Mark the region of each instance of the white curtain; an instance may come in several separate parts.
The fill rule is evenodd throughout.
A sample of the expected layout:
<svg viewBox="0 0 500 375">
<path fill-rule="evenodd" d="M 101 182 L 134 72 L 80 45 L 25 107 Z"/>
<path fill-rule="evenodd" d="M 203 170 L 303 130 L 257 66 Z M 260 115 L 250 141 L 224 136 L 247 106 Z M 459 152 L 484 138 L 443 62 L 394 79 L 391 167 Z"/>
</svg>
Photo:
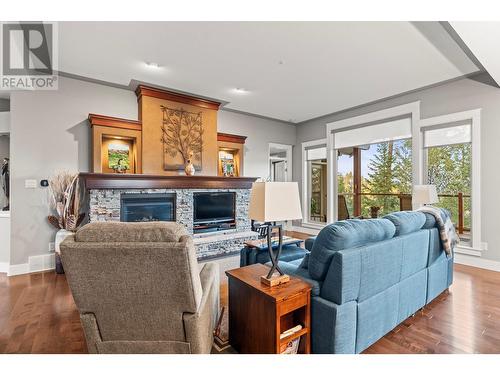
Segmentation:
<svg viewBox="0 0 500 375">
<path fill-rule="evenodd" d="M 424 130 L 424 147 L 426 148 L 447 145 L 469 143 L 472 141 L 471 136 L 471 124 L 465 124 L 463 125 L 458 125 L 446 127 Z"/>
<path fill-rule="evenodd" d="M 375 124 L 347 130 L 339 130 L 334 133 L 334 148 L 338 150 L 343 148 L 356 147 L 362 145 L 374 144 L 396 140 L 411 138 L 412 134 L 411 127 L 411 118 L 407 118 L 397 119 Z"/>
</svg>

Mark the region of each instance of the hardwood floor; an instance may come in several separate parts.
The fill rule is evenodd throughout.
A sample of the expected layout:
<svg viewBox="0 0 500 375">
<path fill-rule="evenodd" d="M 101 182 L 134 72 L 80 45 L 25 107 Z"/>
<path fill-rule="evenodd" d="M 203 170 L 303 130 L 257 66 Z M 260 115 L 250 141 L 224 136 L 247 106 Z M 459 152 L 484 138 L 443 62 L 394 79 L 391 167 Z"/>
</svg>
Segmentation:
<svg viewBox="0 0 500 375">
<path fill-rule="evenodd" d="M 500 283 L 500 273 L 460 265 L 456 265 L 454 282 L 449 292 L 445 292 L 423 310 L 401 324 L 383 338 L 366 350 L 365 353 L 500 353 Z M 53 272 L 8 277 L 0 273 L 0 353 L 86 353 L 86 346 L 78 315 L 64 275 L 57 275 Z M 221 289 L 221 302 L 227 305 L 227 284 L 222 284 Z"/>
</svg>

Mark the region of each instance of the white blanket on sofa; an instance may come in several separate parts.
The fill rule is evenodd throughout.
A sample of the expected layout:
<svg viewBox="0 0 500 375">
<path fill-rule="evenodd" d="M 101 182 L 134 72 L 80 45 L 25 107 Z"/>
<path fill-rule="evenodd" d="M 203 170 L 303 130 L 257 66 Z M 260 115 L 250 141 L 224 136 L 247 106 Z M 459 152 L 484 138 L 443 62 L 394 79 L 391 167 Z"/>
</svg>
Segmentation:
<svg viewBox="0 0 500 375">
<path fill-rule="evenodd" d="M 441 208 L 432 206 L 423 206 L 417 210 L 434 216 L 438 225 L 439 232 L 442 245 L 448 257 L 452 256 L 453 250 L 460 241 L 459 237 L 451 220 L 449 213 L 445 210 Z"/>
</svg>

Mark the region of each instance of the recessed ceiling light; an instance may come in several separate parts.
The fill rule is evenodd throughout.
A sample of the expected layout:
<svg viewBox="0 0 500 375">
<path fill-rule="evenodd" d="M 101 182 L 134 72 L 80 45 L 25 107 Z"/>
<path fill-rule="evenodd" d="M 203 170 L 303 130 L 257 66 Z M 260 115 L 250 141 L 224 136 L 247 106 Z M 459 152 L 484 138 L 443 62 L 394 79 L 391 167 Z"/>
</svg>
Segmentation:
<svg viewBox="0 0 500 375">
<path fill-rule="evenodd" d="M 234 89 L 233 88 L 233 92 L 240 94 L 247 94 L 249 91 L 244 88 L 238 87 Z"/>
<path fill-rule="evenodd" d="M 160 68 L 160 65 L 158 63 L 154 62 L 147 62 L 145 63 L 147 67 L 154 69 L 156 69 Z"/>
</svg>

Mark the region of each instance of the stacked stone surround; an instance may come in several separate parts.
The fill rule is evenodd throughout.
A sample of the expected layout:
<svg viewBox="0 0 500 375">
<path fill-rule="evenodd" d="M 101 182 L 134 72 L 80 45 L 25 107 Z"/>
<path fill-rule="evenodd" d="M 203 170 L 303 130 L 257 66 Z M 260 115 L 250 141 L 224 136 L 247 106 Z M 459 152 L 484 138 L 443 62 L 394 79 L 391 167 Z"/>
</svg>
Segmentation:
<svg viewBox="0 0 500 375">
<path fill-rule="evenodd" d="M 176 193 L 176 222 L 185 226 L 189 233 L 193 235 L 193 193 L 198 192 L 236 192 L 235 210 L 236 230 L 231 232 L 225 233 L 218 232 L 211 235 L 193 239 L 194 240 L 198 258 L 216 257 L 236 253 L 244 246 L 245 241 L 257 238 L 257 234 L 251 231 L 251 223 L 248 217 L 248 211 L 250 195 L 250 189 L 95 189 L 89 190 L 89 212 L 90 222 L 107 221 L 120 221 L 121 199 L 121 194 L 140 193 L 146 194 L 165 193 Z"/>
</svg>

